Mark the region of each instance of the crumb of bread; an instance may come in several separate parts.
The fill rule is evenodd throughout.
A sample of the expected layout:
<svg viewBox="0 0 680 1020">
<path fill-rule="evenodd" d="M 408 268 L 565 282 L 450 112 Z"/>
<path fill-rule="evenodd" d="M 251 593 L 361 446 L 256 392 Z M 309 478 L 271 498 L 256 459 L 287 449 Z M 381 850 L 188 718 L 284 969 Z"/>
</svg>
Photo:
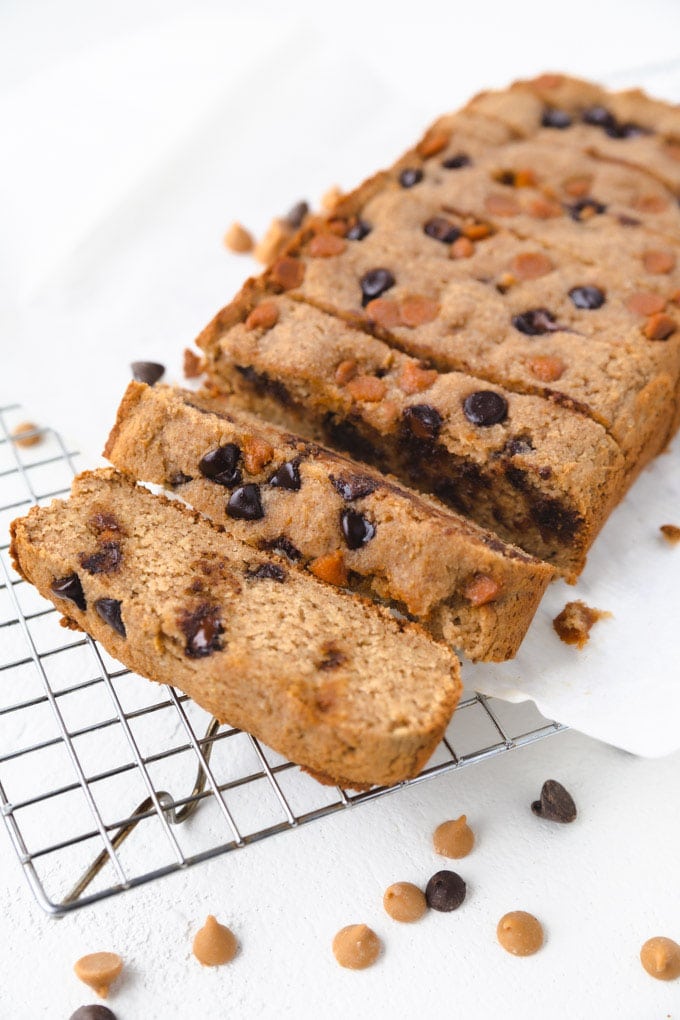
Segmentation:
<svg viewBox="0 0 680 1020">
<path fill-rule="evenodd" d="M 612 613 L 592 608 L 579 600 L 567 603 L 560 613 L 553 621 L 553 627 L 562 641 L 568 644 L 575 645 L 580 649 L 588 642 L 591 629 L 598 620 L 611 617 Z"/>
<path fill-rule="evenodd" d="M 185 348 L 183 355 L 183 374 L 188 379 L 192 379 L 200 377 L 203 373 L 205 367 L 204 360 L 191 349 Z"/>
</svg>

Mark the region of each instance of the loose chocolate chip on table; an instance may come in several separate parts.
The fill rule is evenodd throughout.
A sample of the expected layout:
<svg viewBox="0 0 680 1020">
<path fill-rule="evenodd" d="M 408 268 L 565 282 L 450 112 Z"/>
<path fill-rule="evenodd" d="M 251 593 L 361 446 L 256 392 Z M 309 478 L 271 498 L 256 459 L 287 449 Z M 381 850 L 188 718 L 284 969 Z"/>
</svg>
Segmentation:
<svg viewBox="0 0 680 1020">
<path fill-rule="evenodd" d="M 423 171 L 419 168 L 406 168 L 399 174 L 399 182 L 403 188 L 411 188 L 422 180 L 423 176 Z"/>
<path fill-rule="evenodd" d="M 201 460 L 198 466 L 201 474 L 218 484 L 228 487 L 232 487 L 239 484 L 242 478 L 241 471 L 237 466 L 241 453 L 240 447 L 233 443 L 228 443 L 207 453 Z"/>
<path fill-rule="evenodd" d="M 309 206 L 307 202 L 303 200 L 295 204 L 288 212 L 285 217 L 286 223 L 294 229 L 298 229 L 301 225 L 305 217 L 309 212 Z"/>
<path fill-rule="evenodd" d="M 234 489 L 227 504 L 226 512 L 231 518 L 247 520 L 257 520 L 264 517 L 264 510 L 261 502 L 259 486 L 255 484 L 250 483 Z"/>
<path fill-rule="evenodd" d="M 425 223 L 423 229 L 425 234 L 443 243 L 450 244 L 457 240 L 461 235 L 461 230 L 454 224 L 444 217 L 437 216 L 432 218 Z"/>
<path fill-rule="evenodd" d="M 362 307 L 364 307 L 371 301 L 381 296 L 382 294 L 395 285 L 396 281 L 391 271 L 385 268 L 377 268 L 367 272 L 361 277 L 360 282 L 362 293 Z"/>
<path fill-rule="evenodd" d="M 587 197 L 579 200 L 571 205 L 567 205 L 566 208 L 571 218 L 579 222 L 588 219 L 593 215 L 599 215 L 606 212 L 607 206 L 593 198 Z"/>
<path fill-rule="evenodd" d="M 471 165 L 471 159 L 466 153 L 459 153 L 450 157 L 449 157 L 442 162 L 442 167 L 446 169 L 459 169 Z"/>
<path fill-rule="evenodd" d="M 436 408 L 426 404 L 408 406 L 404 411 L 402 417 L 411 432 L 416 438 L 424 440 L 433 440 L 437 438 L 443 423 L 443 418 Z"/>
<path fill-rule="evenodd" d="M 358 549 L 365 545 L 375 536 L 376 528 L 370 521 L 361 514 L 352 509 L 344 509 L 341 514 L 341 526 L 347 544 L 350 549 Z"/>
<path fill-rule="evenodd" d="M 80 580 L 76 572 L 54 581 L 51 587 L 52 592 L 58 597 L 73 602 L 80 610 L 85 611 L 87 607 L 86 601 Z"/>
<path fill-rule="evenodd" d="M 603 291 L 595 286 L 579 286 L 572 288 L 569 292 L 569 296 L 574 304 L 577 308 L 591 310 L 600 308 L 604 304 L 606 299 Z"/>
<path fill-rule="evenodd" d="M 165 366 L 159 363 L 140 361 L 131 363 L 131 368 L 134 379 L 138 382 L 146 383 L 147 385 L 152 386 L 162 377 L 165 371 Z"/>
<path fill-rule="evenodd" d="M 543 127 L 552 128 L 562 130 L 571 126 L 572 122 L 571 116 L 565 111 L 554 108 L 546 108 L 542 114 L 541 123 Z"/>
<path fill-rule="evenodd" d="M 193 612 L 186 611 L 178 622 L 186 638 L 185 654 L 191 658 L 202 658 L 222 649 L 221 636 L 224 630 L 220 616 L 220 611 L 219 607 L 201 603 Z"/>
<path fill-rule="evenodd" d="M 368 495 L 375 491 L 377 483 L 368 476 L 352 475 L 344 477 L 339 476 L 329 475 L 329 479 L 338 493 L 345 501 L 350 502 Z"/>
<path fill-rule="evenodd" d="M 582 118 L 583 122 L 592 126 L 603 128 L 610 128 L 616 125 L 616 119 L 614 115 L 604 107 L 600 106 L 594 106 L 583 111 Z"/>
<path fill-rule="evenodd" d="M 443 870 L 436 873 L 430 878 L 425 891 L 425 897 L 428 905 L 433 909 L 444 912 L 450 912 L 460 907 L 466 897 L 466 884 L 459 874 L 451 871 Z"/>
<path fill-rule="evenodd" d="M 281 567 L 273 563 L 268 562 L 259 565 L 256 569 L 249 571 L 249 576 L 258 579 L 269 579 L 281 583 L 285 582 L 288 573 Z"/>
<path fill-rule="evenodd" d="M 98 1004 L 80 1006 L 71 1016 L 69 1020 L 117 1020 L 116 1015 L 108 1007 Z"/>
<path fill-rule="evenodd" d="M 562 328 L 556 321 L 551 312 L 544 308 L 537 308 L 528 310 L 512 317 L 512 325 L 518 330 L 526 335 L 533 336 L 543 335 L 549 332 L 556 331 Z"/>
<path fill-rule="evenodd" d="M 94 603 L 98 615 L 122 637 L 126 638 L 126 629 L 121 617 L 121 601 L 111 598 L 101 598 Z"/>
<path fill-rule="evenodd" d="M 541 790 L 540 800 L 532 802 L 531 807 L 534 814 L 547 820 L 565 823 L 573 822 L 577 815 L 577 810 L 573 799 L 566 789 L 558 782 L 554 780 L 546 780 Z"/>
<path fill-rule="evenodd" d="M 362 219 L 358 219 L 348 230 L 345 236 L 346 239 L 359 241 L 364 239 L 371 231 L 372 229 L 371 225 Z"/>
<path fill-rule="evenodd" d="M 295 460 L 289 461 L 282 464 L 279 468 L 269 479 L 268 485 L 292 491 L 296 491 L 300 490 L 301 482 L 299 471 L 300 460 L 297 457 Z"/>
<path fill-rule="evenodd" d="M 93 575 L 104 573 L 112 573 L 118 570 L 122 559 L 122 554 L 119 541 L 108 541 L 101 544 L 98 550 L 89 557 L 82 553 L 79 558 L 80 563 L 84 570 Z"/>
<path fill-rule="evenodd" d="M 500 423 L 506 419 L 508 410 L 507 400 L 502 395 L 490 390 L 483 390 L 468 395 L 463 404 L 463 409 L 466 417 L 474 425 L 486 427 Z"/>
</svg>

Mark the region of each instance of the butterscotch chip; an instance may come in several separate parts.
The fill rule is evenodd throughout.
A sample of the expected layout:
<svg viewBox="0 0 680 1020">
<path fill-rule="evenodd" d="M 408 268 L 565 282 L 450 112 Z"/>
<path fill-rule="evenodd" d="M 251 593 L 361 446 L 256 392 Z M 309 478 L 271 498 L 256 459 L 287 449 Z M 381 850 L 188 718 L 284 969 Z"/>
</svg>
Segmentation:
<svg viewBox="0 0 680 1020">
<path fill-rule="evenodd" d="M 504 294 L 518 282 L 516 276 L 509 272 L 503 272 L 496 281 L 496 287 L 500 292 Z"/>
<path fill-rule="evenodd" d="M 553 621 L 553 627 L 562 641 L 568 644 L 583 648 L 589 639 L 590 630 L 598 620 L 611 617 L 611 613 L 591 608 L 581 601 L 577 600 L 566 604 L 563 610 Z"/>
<path fill-rule="evenodd" d="M 670 524 L 666 524 L 661 526 L 660 525 L 660 530 L 666 540 L 671 544 L 676 544 L 680 543 L 680 527 Z"/>
<path fill-rule="evenodd" d="M 519 215 L 522 211 L 520 205 L 516 199 L 509 195 L 493 193 L 488 196 L 485 201 L 485 207 L 488 213 L 492 215 L 504 217 L 511 217 Z"/>
<path fill-rule="evenodd" d="M 272 460 L 274 453 L 273 447 L 267 442 L 260 438 L 252 436 L 245 436 L 242 442 L 242 447 L 245 469 L 252 474 L 256 474 L 260 472 L 264 466 Z"/>
<path fill-rule="evenodd" d="M 670 938 L 659 936 L 648 939 L 643 945 L 640 952 L 640 959 L 643 967 L 648 974 L 656 979 L 665 981 L 677 979 L 680 975 L 680 945 Z"/>
<path fill-rule="evenodd" d="M 537 182 L 537 178 L 535 172 L 529 168 L 524 168 L 515 172 L 514 176 L 513 185 L 518 188 L 529 187 L 535 186 Z"/>
<path fill-rule="evenodd" d="M 495 580 L 487 575 L 479 573 L 472 578 L 464 587 L 462 593 L 464 598 L 468 600 L 472 605 L 479 606 L 486 604 L 494 600 L 498 595 L 500 591 L 500 586 Z"/>
<path fill-rule="evenodd" d="M 536 91 L 551 90 L 560 86 L 564 80 L 564 75 L 553 73 L 544 73 L 529 82 L 535 89 Z"/>
<path fill-rule="evenodd" d="M 439 153 L 448 145 L 451 135 L 449 131 L 438 129 L 429 131 L 417 146 L 417 152 L 423 158 L 428 158 Z"/>
<path fill-rule="evenodd" d="M 413 361 L 406 361 L 398 380 L 398 385 L 405 393 L 410 394 L 423 391 L 429 388 L 435 381 L 437 377 L 437 371 L 430 369 L 424 369 L 419 366 Z"/>
<path fill-rule="evenodd" d="M 507 952 L 519 956 L 526 956 L 534 954 L 542 947 L 544 939 L 542 926 L 536 917 L 525 911 L 515 911 L 505 914 L 499 921 L 497 928 L 497 937 L 500 944 Z"/>
<path fill-rule="evenodd" d="M 416 885 L 406 882 L 398 882 L 393 884 L 385 891 L 383 899 L 384 909 L 394 920 L 405 923 L 411 923 L 420 919 L 427 910 L 427 903 L 424 893 Z"/>
<path fill-rule="evenodd" d="M 336 586 L 343 587 L 347 585 L 348 579 L 348 573 L 344 561 L 343 553 L 340 549 L 332 553 L 327 554 L 317 558 L 310 562 L 309 567 L 310 572 L 319 579 Z"/>
<path fill-rule="evenodd" d="M 460 236 L 454 241 L 449 250 L 449 257 L 455 259 L 469 258 L 474 254 L 475 248 L 473 241 L 468 236 Z"/>
<path fill-rule="evenodd" d="M 655 314 L 663 310 L 665 303 L 664 298 L 654 292 L 648 291 L 639 291 L 631 295 L 626 301 L 626 306 L 633 315 L 648 316 Z"/>
<path fill-rule="evenodd" d="M 376 298 L 368 303 L 365 310 L 368 317 L 371 321 L 380 326 L 387 329 L 403 325 L 399 304 L 394 300 L 386 298 Z"/>
<path fill-rule="evenodd" d="M 275 301 L 265 301 L 258 305 L 250 312 L 245 321 L 245 328 L 250 331 L 257 329 L 263 329 L 267 330 L 273 327 L 277 323 L 279 316 L 279 310 Z"/>
<path fill-rule="evenodd" d="M 668 206 L 668 200 L 659 195 L 641 195 L 632 204 L 635 209 L 642 212 L 652 214 L 660 213 L 666 210 Z"/>
<path fill-rule="evenodd" d="M 352 359 L 348 359 L 343 361 L 337 366 L 334 377 L 337 385 L 344 386 L 352 379 L 356 376 L 358 368 L 356 360 Z"/>
<path fill-rule="evenodd" d="M 475 840 L 474 834 L 467 824 L 466 814 L 456 819 L 447 821 L 440 824 L 435 830 L 433 837 L 433 845 L 436 853 L 453 859 L 460 859 L 468 855 L 473 848 Z"/>
<path fill-rule="evenodd" d="M 41 443 L 43 439 L 43 435 L 38 426 L 34 423 L 29 421 L 25 421 L 16 426 L 11 435 L 14 442 L 18 447 L 27 448 Z"/>
<path fill-rule="evenodd" d="M 542 198 L 535 198 L 529 204 L 528 211 L 531 216 L 538 219 L 546 219 L 553 218 L 563 215 L 563 210 L 559 203 L 553 200 Z"/>
<path fill-rule="evenodd" d="M 675 255 L 671 252 L 663 250 L 648 250 L 643 254 L 642 259 L 645 270 L 651 274 L 660 275 L 666 274 L 670 272 L 675 268 L 676 260 Z"/>
<path fill-rule="evenodd" d="M 648 320 L 643 330 L 644 335 L 651 340 L 664 340 L 674 333 L 677 327 L 675 320 L 665 313 L 658 313 L 651 316 Z"/>
<path fill-rule="evenodd" d="M 198 377 L 203 374 L 205 366 L 204 360 L 192 350 L 186 347 L 183 353 L 183 373 L 185 377 L 189 379 Z"/>
<path fill-rule="evenodd" d="M 79 979 L 90 987 L 102 998 L 107 998 L 110 986 L 120 974 L 123 968 L 123 960 L 118 954 L 110 952 L 97 952 L 82 957 L 74 964 L 74 972 Z"/>
<path fill-rule="evenodd" d="M 532 280 L 537 279 L 551 272 L 554 267 L 552 262 L 548 256 L 539 252 L 525 252 L 517 255 L 513 258 L 510 264 L 510 269 L 515 276 L 521 280 Z"/>
<path fill-rule="evenodd" d="M 571 197 L 580 198 L 586 196 L 590 193 L 592 181 L 592 176 L 588 175 L 581 175 L 569 179 L 564 183 L 563 188 L 566 194 Z"/>
<path fill-rule="evenodd" d="M 200 963 L 205 966 L 217 966 L 230 962 L 236 954 L 238 947 L 237 939 L 229 928 L 219 923 L 213 915 L 208 915 L 204 925 L 196 934 L 193 941 L 192 950 L 193 954 Z"/>
<path fill-rule="evenodd" d="M 235 253 L 247 253 L 252 251 L 254 247 L 254 239 L 251 233 L 240 223 L 234 222 L 229 228 L 224 236 L 224 245 L 231 251 Z"/>
<path fill-rule="evenodd" d="M 387 390 L 387 387 L 384 381 L 373 376 L 369 375 L 357 375 L 347 383 L 346 388 L 354 400 L 369 402 L 378 402 L 384 397 Z"/>
<path fill-rule="evenodd" d="M 339 186 L 334 185 L 325 192 L 321 199 L 321 205 L 324 210 L 331 211 L 342 197 L 343 193 Z"/>
<path fill-rule="evenodd" d="M 265 234 L 255 247 L 254 254 L 256 259 L 265 265 L 269 265 L 285 247 L 294 234 L 294 229 L 286 220 L 277 218 L 272 221 Z"/>
<path fill-rule="evenodd" d="M 342 253 L 346 248 L 346 242 L 340 237 L 333 233 L 316 234 L 312 239 L 309 245 L 309 256 L 325 258 L 336 256 Z"/>
<path fill-rule="evenodd" d="M 527 365 L 531 373 L 542 382 L 553 382 L 559 379 L 565 371 L 566 367 L 565 363 L 559 357 L 550 355 L 539 355 L 528 360 Z"/>
<path fill-rule="evenodd" d="M 467 223 L 461 229 L 462 235 L 472 241 L 482 240 L 488 237 L 492 233 L 492 229 L 489 224 L 483 223 Z"/>
<path fill-rule="evenodd" d="M 404 298 L 400 303 L 400 312 L 404 325 L 410 328 L 415 328 L 421 325 L 434 321 L 439 314 L 440 306 L 435 300 L 419 295 L 412 295 Z"/>
<path fill-rule="evenodd" d="M 291 256 L 284 256 L 275 261 L 271 268 L 271 277 L 273 282 L 285 290 L 293 289 L 301 285 L 305 274 L 305 268 L 303 263 L 299 260 Z"/>
<path fill-rule="evenodd" d="M 338 963 L 343 967 L 350 969 L 364 969 L 376 962 L 381 950 L 381 942 L 377 935 L 370 928 L 363 924 L 348 925 L 339 931 L 334 937 L 332 945 L 333 953 Z"/>
</svg>

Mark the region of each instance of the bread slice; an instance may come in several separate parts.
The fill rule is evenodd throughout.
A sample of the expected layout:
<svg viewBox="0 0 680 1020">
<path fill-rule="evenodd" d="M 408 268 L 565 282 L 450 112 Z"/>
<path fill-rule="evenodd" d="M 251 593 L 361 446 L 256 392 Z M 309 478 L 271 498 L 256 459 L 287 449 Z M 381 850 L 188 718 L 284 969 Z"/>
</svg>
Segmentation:
<svg viewBox="0 0 680 1020">
<path fill-rule="evenodd" d="M 56 500 L 13 522 L 11 552 L 16 569 L 77 626 L 97 638 L 110 654 L 144 677 L 178 687 L 222 721 L 248 731 L 291 760 L 344 785 L 392 784 L 417 775 L 442 737 L 461 692 L 457 659 L 444 645 L 434 642 L 419 626 L 397 620 L 387 610 L 319 582 L 223 534 L 187 507 L 137 486 L 112 469 L 81 473 L 67 502 Z"/>
<path fill-rule="evenodd" d="M 132 381 L 126 391 L 104 453 L 117 468 L 135 478 L 168 487 L 234 537 L 256 547 L 278 551 L 329 582 L 392 601 L 400 610 L 418 616 L 431 631 L 475 659 L 502 661 L 515 655 L 546 587 L 554 572 L 548 565 L 499 540 L 436 501 L 419 495 L 368 467 L 232 408 L 227 402 L 164 386 L 151 387 Z M 260 509 L 249 518 L 234 516 L 233 505 L 244 485 L 256 486 Z"/>
</svg>

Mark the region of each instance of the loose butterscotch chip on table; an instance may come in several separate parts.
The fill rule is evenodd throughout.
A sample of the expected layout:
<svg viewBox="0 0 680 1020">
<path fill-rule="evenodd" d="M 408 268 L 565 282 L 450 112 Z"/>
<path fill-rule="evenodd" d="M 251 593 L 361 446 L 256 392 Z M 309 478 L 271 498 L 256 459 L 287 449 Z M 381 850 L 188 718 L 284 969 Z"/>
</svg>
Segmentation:
<svg viewBox="0 0 680 1020">
<path fill-rule="evenodd" d="M 424 893 L 414 884 L 407 882 L 398 882 L 391 885 L 384 893 L 383 904 L 386 911 L 394 920 L 404 923 L 411 923 L 420 919 L 427 910 L 427 903 Z"/>
<path fill-rule="evenodd" d="M 680 945 L 670 938 L 659 936 L 651 938 L 644 943 L 640 952 L 640 959 L 643 967 L 648 974 L 658 980 L 668 981 L 677 979 L 680 975 Z"/>
<path fill-rule="evenodd" d="M 334 937 L 332 947 L 335 958 L 341 966 L 350 969 L 364 969 L 374 964 L 380 954 L 382 946 L 381 941 L 374 931 L 364 924 L 354 924 L 342 928 Z"/>
<path fill-rule="evenodd" d="M 18 446 L 25 448 L 31 447 L 38 444 L 43 441 L 43 436 L 39 426 L 34 423 L 29 421 L 25 421 L 16 426 L 11 435 L 13 442 Z"/>
<path fill-rule="evenodd" d="M 110 952 L 97 952 L 83 956 L 74 964 L 74 972 L 79 979 L 90 987 L 102 998 L 107 998 L 110 985 L 117 979 L 123 968 L 123 960 L 118 954 Z"/>
<path fill-rule="evenodd" d="M 448 820 L 440 824 L 435 830 L 433 837 L 433 845 L 436 853 L 454 859 L 459 859 L 465 857 L 472 851 L 475 840 L 474 833 L 467 823 L 466 815 L 462 815 L 457 819 Z"/>
<path fill-rule="evenodd" d="M 500 944 L 507 952 L 517 956 L 526 956 L 535 954 L 543 945 L 544 937 L 542 925 L 534 915 L 521 910 L 507 913 L 498 921 L 497 932 L 497 937 Z"/>
<path fill-rule="evenodd" d="M 208 915 L 204 925 L 195 935 L 192 947 L 193 954 L 200 963 L 205 966 L 217 966 L 230 962 L 234 957 L 238 949 L 238 942 L 232 931 L 227 927 L 219 923 L 213 915 Z"/>
<path fill-rule="evenodd" d="M 567 644 L 576 645 L 579 649 L 584 647 L 589 639 L 590 630 L 598 620 L 608 618 L 612 616 L 610 612 L 598 610 L 590 607 L 580 600 L 576 600 L 566 604 L 564 608 L 553 621 L 553 626 L 560 639 Z"/>
</svg>

